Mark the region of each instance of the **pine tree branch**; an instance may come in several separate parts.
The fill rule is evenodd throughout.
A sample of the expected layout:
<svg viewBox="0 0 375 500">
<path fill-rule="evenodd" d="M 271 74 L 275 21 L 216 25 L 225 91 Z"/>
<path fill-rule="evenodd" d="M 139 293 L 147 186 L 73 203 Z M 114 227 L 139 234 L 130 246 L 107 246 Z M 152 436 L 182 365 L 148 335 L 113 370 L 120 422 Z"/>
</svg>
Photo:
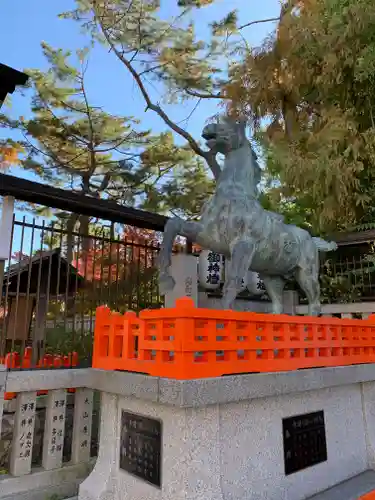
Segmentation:
<svg viewBox="0 0 375 500">
<path fill-rule="evenodd" d="M 118 151 L 118 149 L 119 147 L 130 139 L 132 138 L 132 133 L 134 132 L 130 132 L 127 136 L 121 139 L 118 143 L 114 144 L 107 148 L 103 149 L 94 149 L 95 153 L 107 153 L 114 150 Z"/>
<path fill-rule="evenodd" d="M 280 16 L 271 18 L 264 19 L 251 21 L 242 25 L 237 28 L 239 31 L 243 29 L 251 26 L 257 24 L 272 22 L 276 21 L 280 21 Z"/>
<path fill-rule="evenodd" d="M 55 166 L 65 168 L 67 167 L 74 161 L 85 154 L 86 154 L 86 151 L 81 152 L 73 157 L 73 158 L 66 162 L 63 162 L 59 161 L 57 157 L 50 153 L 48 153 L 40 149 L 33 144 L 31 142 L 25 134 L 25 132 L 21 130 L 21 132 L 25 140 L 28 144 L 31 149 L 53 160 L 57 165 Z M 47 149 L 49 148 L 44 144 L 40 138 L 39 137 L 39 142 Z M 79 172 L 77 168 L 77 176 Z M 46 166 L 43 167 L 46 168 Z"/>
<path fill-rule="evenodd" d="M 197 103 L 195 105 L 192 110 L 186 118 L 177 124 L 184 123 L 187 125 L 190 119 L 197 109 L 201 102 L 201 99 L 198 99 Z"/>
<path fill-rule="evenodd" d="M 170 64 L 169 60 L 168 62 L 161 64 L 159 64 L 155 66 L 148 68 L 147 68 L 138 74 L 141 76 L 142 76 L 150 72 L 152 72 L 166 67 Z"/>
<path fill-rule="evenodd" d="M 146 111 L 149 110 L 154 111 L 164 122 L 169 127 L 176 133 L 185 139 L 189 144 L 192 150 L 198 155 L 206 160 L 215 178 L 217 180 L 221 172 L 220 167 L 216 159 L 216 156 L 209 152 L 204 151 L 195 140 L 187 131 L 180 127 L 174 122 L 170 118 L 159 105 L 153 103 L 140 75 L 128 59 L 117 48 L 111 40 L 106 27 L 102 24 L 102 20 L 97 15 L 96 2 L 93 2 L 96 17 L 101 28 L 104 36 L 111 49 L 117 57 L 124 65 L 128 70 L 137 84 L 140 91 L 146 104 Z"/>
<path fill-rule="evenodd" d="M 39 99 L 40 99 L 44 106 L 44 109 L 50 113 L 52 117 L 60 123 L 62 127 L 65 131 L 67 135 L 72 137 L 78 141 L 76 142 L 81 142 L 84 146 L 88 146 L 89 142 L 84 140 L 83 138 L 78 136 L 72 132 L 70 128 L 68 128 L 64 122 L 64 120 L 59 117 L 55 114 L 46 100 L 37 88 L 36 87 L 36 91 L 38 94 Z M 79 112 L 83 114 L 85 114 L 85 110 L 80 110 Z M 59 101 L 63 104 L 66 105 L 66 103 L 62 101 Z M 73 108 L 71 108 L 72 110 L 76 111 L 78 111 Z M 67 106 L 68 108 L 71 106 Z"/>
<path fill-rule="evenodd" d="M 48 105 L 49 104 L 45 103 L 45 108 L 52 116 L 55 119 L 60 123 L 62 127 L 65 131 L 68 137 L 70 137 L 69 136 L 73 138 L 78 142 L 82 143 L 86 148 L 89 144 L 88 140 L 87 142 L 83 137 L 78 136 L 72 132 L 70 128 L 68 128 L 64 121 L 57 116 Z"/>
<path fill-rule="evenodd" d="M 213 94 L 211 93 L 204 93 L 186 88 L 184 90 L 188 95 L 201 99 L 229 99 L 229 97 L 224 94 L 220 93 Z"/>
<path fill-rule="evenodd" d="M 84 189 L 88 189 L 89 178 L 93 175 L 97 167 L 96 163 L 95 146 L 94 133 L 94 129 L 93 122 L 86 92 L 84 81 L 85 73 L 87 69 L 87 64 L 84 69 L 82 64 L 82 74 L 80 79 L 82 92 L 86 108 L 86 112 L 89 124 L 90 132 L 89 155 L 90 153 L 90 173 L 83 178 Z"/>
</svg>

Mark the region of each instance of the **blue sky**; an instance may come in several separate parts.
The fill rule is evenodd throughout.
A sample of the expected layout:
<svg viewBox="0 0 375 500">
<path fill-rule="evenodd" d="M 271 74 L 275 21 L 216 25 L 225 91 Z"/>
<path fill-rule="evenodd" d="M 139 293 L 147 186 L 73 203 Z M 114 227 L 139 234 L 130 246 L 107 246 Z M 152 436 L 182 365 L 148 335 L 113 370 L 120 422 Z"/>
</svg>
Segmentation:
<svg viewBox="0 0 375 500">
<path fill-rule="evenodd" d="M 0 34 L 0 62 L 20 70 L 29 68 L 48 69 L 39 44 L 44 41 L 56 48 L 73 49 L 82 48 L 88 44 L 88 38 L 81 33 L 79 24 L 72 21 L 58 19 L 57 15 L 74 7 L 74 0 L 1 0 L 0 16 L 2 20 Z M 121 63 L 103 47 L 97 45 L 91 52 L 87 83 L 91 103 L 102 107 L 107 111 L 120 115 L 132 115 L 141 120 L 141 127 L 158 132 L 168 130 L 163 122 L 151 111 L 145 112 L 145 105 L 136 86 Z M 207 36 L 209 24 L 214 20 L 219 20 L 232 9 L 238 9 L 241 24 L 254 20 L 277 16 L 279 12 L 279 0 L 250 1 L 246 0 L 222 0 L 209 7 L 196 11 L 196 27 L 198 35 L 203 38 Z M 198 138 L 206 119 L 219 111 L 216 102 L 206 100 L 201 103 L 185 126 L 189 132 Z M 251 46 L 258 46 L 266 35 L 272 30 L 274 24 L 266 23 L 249 27 L 242 32 Z M 30 116 L 30 105 L 28 96 L 15 93 L 12 98 L 12 105 L 9 111 L 12 116 Z M 174 121 L 181 122 L 192 112 L 195 102 L 163 107 Z M 175 7 L 177 0 L 162 0 L 162 16 L 172 16 L 178 11 Z M 10 173 L 31 179 L 33 175 L 17 168 Z M 161 89 L 152 91 L 154 101 L 161 99 Z M 0 137 L 6 137 L 7 131 L 0 131 Z"/>
<path fill-rule="evenodd" d="M 0 34 L 0 62 L 21 70 L 28 68 L 38 68 L 42 69 L 47 67 L 40 46 L 42 40 L 53 46 L 74 50 L 87 45 L 87 38 L 81 34 L 79 25 L 71 21 L 58 19 L 57 14 L 74 6 L 74 0 L 34 0 L 30 1 L 12 0 L 2 0 L 0 10 L 2 23 Z M 166 130 L 165 125 L 150 111 L 144 112 L 145 106 L 137 88 L 130 77 L 114 55 L 108 53 L 107 49 L 97 46 L 91 52 L 88 79 L 90 99 L 110 112 L 127 115 L 133 115 L 142 120 L 143 126 L 158 131 Z M 241 23 L 256 19 L 272 17 L 279 14 L 279 0 L 267 0 L 250 2 L 249 0 L 222 0 L 209 7 L 196 11 L 196 24 L 199 36 L 205 37 L 209 23 L 214 19 L 219 19 L 232 9 L 238 9 Z M 207 117 L 217 112 L 216 102 L 205 101 L 201 103 L 188 124 L 188 130 L 198 137 Z M 246 28 L 243 33 L 252 46 L 259 44 L 272 28 L 272 24 L 265 23 Z M 175 121 L 184 120 L 189 114 L 195 104 L 191 102 L 167 108 Z M 29 103 L 28 98 L 15 94 L 11 111 L 15 115 L 28 115 Z M 168 7 L 168 14 L 174 16 L 171 6 L 177 4 L 177 0 L 164 0 L 162 12 L 165 16 Z M 159 98 L 155 91 L 154 97 Z"/>
</svg>

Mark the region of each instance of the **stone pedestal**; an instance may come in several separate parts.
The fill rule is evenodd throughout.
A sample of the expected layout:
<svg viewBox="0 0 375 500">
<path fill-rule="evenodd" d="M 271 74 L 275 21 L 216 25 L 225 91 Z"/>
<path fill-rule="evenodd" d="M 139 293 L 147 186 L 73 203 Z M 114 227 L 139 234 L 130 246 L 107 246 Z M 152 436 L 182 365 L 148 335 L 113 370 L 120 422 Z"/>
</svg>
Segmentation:
<svg viewBox="0 0 375 500">
<path fill-rule="evenodd" d="M 173 255 L 170 271 L 176 283 L 174 289 L 165 295 L 165 307 L 170 308 L 175 307 L 176 300 L 183 297 L 189 297 L 193 299 L 196 307 L 211 309 L 222 309 L 222 303 L 221 297 L 217 297 L 209 296 L 207 291 L 199 291 L 198 282 L 198 260 L 195 256 L 181 253 Z M 240 312 L 252 312 L 267 313 L 271 312 L 272 305 L 270 301 L 241 299 L 236 298 L 233 309 Z M 294 291 L 285 291 L 283 295 L 283 305 L 284 313 L 292 315 L 296 314 L 296 308 L 298 304 L 298 294 Z"/>
<path fill-rule="evenodd" d="M 102 407 L 99 457 L 92 473 L 80 486 L 79 500 L 302 500 L 333 486 L 366 470 L 375 463 L 375 365 L 317 369 L 285 373 L 234 376 L 212 379 L 188 381 L 178 381 L 125 373 L 97 371 L 99 385 L 102 392 Z M 124 455 L 123 412 L 133 414 L 136 421 L 139 416 L 156 419 L 162 429 L 160 463 L 160 487 L 140 478 L 135 466 L 131 473 L 120 467 Z M 327 446 L 327 460 L 286 476 L 285 470 L 283 418 L 323 411 Z M 144 468 L 149 466 L 150 458 L 144 451 L 139 465 L 141 476 Z M 133 458 L 143 451 L 133 437 Z"/>
<path fill-rule="evenodd" d="M 196 256 L 181 253 L 172 256 L 172 262 L 170 270 L 171 274 L 174 279 L 176 284 L 173 290 L 165 295 L 165 307 L 170 308 L 175 307 L 175 301 L 180 298 L 185 297 L 189 297 L 193 299 L 196 306 L 198 305 L 198 262 Z"/>
</svg>

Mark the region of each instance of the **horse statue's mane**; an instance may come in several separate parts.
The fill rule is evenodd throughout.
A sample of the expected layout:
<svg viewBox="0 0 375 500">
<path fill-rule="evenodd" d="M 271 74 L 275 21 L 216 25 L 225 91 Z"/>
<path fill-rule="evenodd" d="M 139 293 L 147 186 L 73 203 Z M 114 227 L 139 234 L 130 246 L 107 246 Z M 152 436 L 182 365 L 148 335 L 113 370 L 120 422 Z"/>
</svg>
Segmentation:
<svg viewBox="0 0 375 500">
<path fill-rule="evenodd" d="M 231 128 L 235 128 L 237 134 L 245 139 L 250 149 L 253 168 L 254 170 L 254 183 L 257 187 L 261 180 L 261 174 L 262 170 L 260 166 L 258 161 L 258 157 L 250 141 L 246 135 L 247 118 L 243 116 L 236 117 L 225 114 L 218 114 L 213 117 L 206 123 L 212 123 L 216 121 L 217 124 L 225 125 Z"/>
<path fill-rule="evenodd" d="M 250 142 L 250 146 L 253 160 L 254 166 L 254 179 L 256 187 L 260 182 L 261 180 L 261 173 L 262 171 L 260 166 L 258 162 L 258 157 L 253 148 Z"/>
</svg>

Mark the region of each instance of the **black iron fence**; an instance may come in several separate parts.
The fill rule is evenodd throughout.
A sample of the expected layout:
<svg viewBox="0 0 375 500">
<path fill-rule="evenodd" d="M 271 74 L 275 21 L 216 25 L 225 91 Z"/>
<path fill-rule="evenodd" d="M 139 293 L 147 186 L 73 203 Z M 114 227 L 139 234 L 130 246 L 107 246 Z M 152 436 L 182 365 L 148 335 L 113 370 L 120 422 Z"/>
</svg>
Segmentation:
<svg viewBox="0 0 375 500">
<path fill-rule="evenodd" d="M 69 224 L 43 221 L 14 218 L 11 247 L 9 253 L 9 264 L 5 269 L 2 288 L 2 300 L 0 310 L 0 357 L 8 356 L 8 363 L 15 368 L 26 368 L 51 364 L 56 366 L 89 365 L 91 360 L 96 307 L 105 305 L 120 312 L 160 307 L 162 303 L 157 284 L 156 257 L 159 250 L 160 233 L 118 224 L 97 222 L 88 224 L 84 233 L 81 229 L 68 229 Z M 9 353 L 17 353 L 9 361 Z"/>
<path fill-rule="evenodd" d="M 345 302 L 375 301 L 375 256 L 372 251 L 348 258 L 343 258 L 339 255 L 326 260 L 322 263 L 320 276 L 323 301 L 328 303 Z"/>
<path fill-rule="evenodd" d="M 106 305 L 113 310 L 123 311 L 159 307 L 162 303 L 158 292 L 155 262 L 161 235 L 168 217 L 120 205 L 112 201 L 84 196 L 24 179 L 0 173 L 0 196 L 11 196 L 20 202 L 26 202 L 32 213 L 40 212 L 40 206 L 56 209 L 52 222 L 37 218 L 16 217 L 13 222 L 8 264 L 3 273 L 0 265 L 0 287 L 1 291 L 0 316 L 0 364 L 5 362 L 11 368 L 88 366 L 91 362 L 96 307 Z"/>
</svg>

